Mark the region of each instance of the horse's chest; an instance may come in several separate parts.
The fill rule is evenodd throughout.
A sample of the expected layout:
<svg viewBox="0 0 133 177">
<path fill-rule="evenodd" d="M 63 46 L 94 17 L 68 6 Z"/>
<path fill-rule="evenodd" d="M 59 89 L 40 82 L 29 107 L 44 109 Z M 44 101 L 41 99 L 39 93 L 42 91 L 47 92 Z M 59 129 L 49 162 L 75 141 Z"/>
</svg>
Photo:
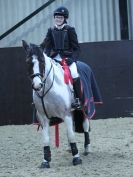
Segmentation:
<svg viewBox="0 0 133 177">
<path fill-rule="evenodd" d="M 63 114 L 67 114 L 66 113 L 70 108 L 71 103 L 69 102 L 71 102 L 69 98 L 65 99 L 67 98 L 61 97 L 59 96 L 54 93 L 51 95 L 46 95 L 43 100 L 43 103 L 42 102 L 40 98 L 35 94 L 34 97 L 33 97 L 36 108 L 39 112 L 44 112 L 43 104 L 44 104 L 45 108 L 45 109 L 47 112 L 49 116 L 50 117 L 54 116 L 61 117 L 65 115 Z"/>
</svg>

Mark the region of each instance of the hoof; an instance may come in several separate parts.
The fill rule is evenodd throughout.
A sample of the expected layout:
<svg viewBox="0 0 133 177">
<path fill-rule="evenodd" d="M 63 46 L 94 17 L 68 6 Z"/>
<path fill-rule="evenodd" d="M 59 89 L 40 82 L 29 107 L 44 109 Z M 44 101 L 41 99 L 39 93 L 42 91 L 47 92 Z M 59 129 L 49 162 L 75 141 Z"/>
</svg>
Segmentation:
<svg viewBox="0 0 133 177">
<path fill-rule="evenodd" d="M 73 159 L 73 163 L 74 167 L 76 165 L 82 164 L 82 159 L 81 161 L 80 157 L 76 157 L 74 158 Z"/>
<path fill-rule="evenodd" d="M 83 155 L 86 156 L 90 153 L 91 153 L 91 148 L 89 143 L 85 148 Z"/>
<path fill-rule="evenodd" d="M 49 162 L 42 162 L 40 168 L 41 169 L 46 168 L 50 168 L 50 166 Z"/>
<path fill-rule="evenodd" d="M 84 152 L 83 155 L 86 156 L 90 153 L 88 152 Z"/>
</svg>

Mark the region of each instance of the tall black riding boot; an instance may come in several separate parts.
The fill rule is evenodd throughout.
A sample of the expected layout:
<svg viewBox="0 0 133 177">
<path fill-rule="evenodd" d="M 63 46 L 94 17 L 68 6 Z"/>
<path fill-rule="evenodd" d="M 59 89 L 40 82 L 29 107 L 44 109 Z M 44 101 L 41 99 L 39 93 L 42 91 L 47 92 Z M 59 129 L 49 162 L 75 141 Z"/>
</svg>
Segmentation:
<svg viewBox="0 0 133 177">
<path fill-rule="evenodd" d="M 75 102 L 71 104 L 73 105 L 71 105 L 72 107 L 72 109 L 80 109 L 83 107 L 81 106 L 82 100 L 82 95 L 81 88 L 80 77 L 73 79 L 73 86 L 75 98 Z"/>
</svg>

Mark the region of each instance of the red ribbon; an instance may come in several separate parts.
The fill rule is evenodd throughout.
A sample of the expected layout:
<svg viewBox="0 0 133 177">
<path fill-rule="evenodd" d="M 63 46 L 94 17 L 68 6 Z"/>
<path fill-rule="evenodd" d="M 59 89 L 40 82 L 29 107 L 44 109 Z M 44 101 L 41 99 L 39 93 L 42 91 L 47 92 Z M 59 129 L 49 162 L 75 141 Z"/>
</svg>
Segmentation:
<svg viewBox="0 0 133 177">
<path fill-rule="evenodd" d="M 55 145 L 58 149 L 59 145 L 59 125 L 57 125 L 59 124 L 55 125 Z"/>
<path fill-rule="evenodd" d="M 71 84 L 73 83 L 72 78 L 69 67 L 66 62 L 66 59 L 62 59 L 61 64 L 63 66 L 64 74 L 64 82 L 67 84 L 69 84 L 69 80 Z"/>
</svg>

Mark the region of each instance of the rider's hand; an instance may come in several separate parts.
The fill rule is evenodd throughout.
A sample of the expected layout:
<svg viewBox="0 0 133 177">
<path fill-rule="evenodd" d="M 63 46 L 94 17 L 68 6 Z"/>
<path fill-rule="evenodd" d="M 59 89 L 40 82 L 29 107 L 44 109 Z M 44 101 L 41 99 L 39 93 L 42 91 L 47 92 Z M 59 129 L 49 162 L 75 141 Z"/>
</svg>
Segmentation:
<svg viewBox="0 0 133 177">
<path fill-rule="evenodd" d="M 66 61 L 67 65 L 71 65 L 73 63 L 73 59 L 71 58 L 66 58 Z"/>
</svg>

